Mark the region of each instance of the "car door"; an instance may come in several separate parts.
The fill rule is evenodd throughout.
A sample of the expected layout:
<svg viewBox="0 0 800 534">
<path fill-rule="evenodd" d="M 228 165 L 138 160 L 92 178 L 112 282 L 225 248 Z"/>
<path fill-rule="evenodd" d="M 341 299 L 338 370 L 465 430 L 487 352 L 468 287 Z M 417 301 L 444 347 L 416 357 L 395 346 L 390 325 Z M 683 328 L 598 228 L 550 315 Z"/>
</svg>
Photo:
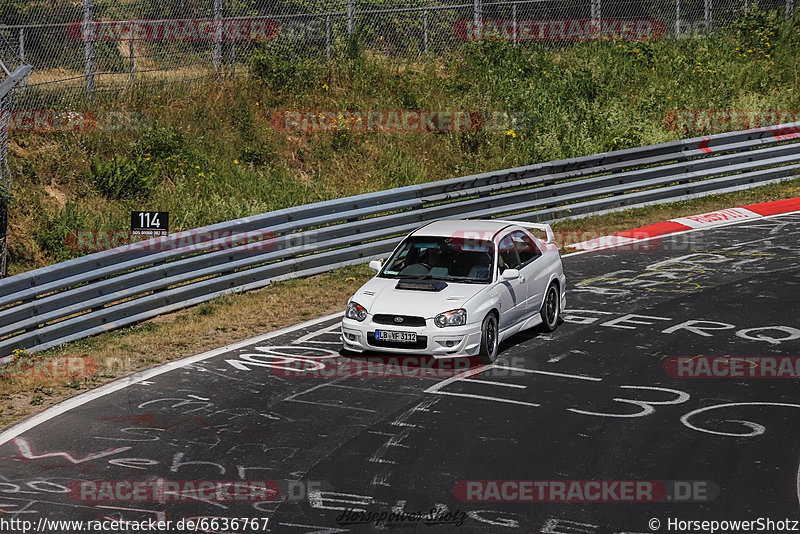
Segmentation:
<svg viewBox="0 0 800 534">
<path fill-rule="evenodd" d="M 498 266 L 497 289 L 500 300 L 500 322 L 499 327 L 501 331 L 513 326 L 521 321 L 525 313 L 528 287 L 524 274 L 513 280 L 504 280 L 501 273 L 506 269 L 518 269 L 521 263 L 513 240 L 510 234 L 500 239 L 498 246 Z"/>
<path fill-rule="evenodd" d="M 549 280 L 549 272 L 542 264 L 542 252 L 534 239 L 522 231 L 514 231 L 510 236 L 515 246 L 520 262 L 519 269 L 523 276 L 527 287 L 527 294 L 523 316 L 527 317 L 539 312 Z"/>
</svg>

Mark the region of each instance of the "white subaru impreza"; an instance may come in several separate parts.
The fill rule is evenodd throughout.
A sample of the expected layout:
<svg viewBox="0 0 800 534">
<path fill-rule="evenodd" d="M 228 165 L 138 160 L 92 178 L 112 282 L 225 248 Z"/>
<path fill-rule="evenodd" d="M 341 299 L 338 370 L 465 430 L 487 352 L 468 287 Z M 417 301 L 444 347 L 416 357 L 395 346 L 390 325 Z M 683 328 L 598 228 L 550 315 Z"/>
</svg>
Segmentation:
<svg viewBox="0 0 800 534">
<path fill-rule="evenodd" d="M 398 245 L 385 263 L 373 259 L 369 266 L 378 273 L 357 291 L 348 303 L 341 328 L 343 349 L 354 352 L 375 351 L 443 357 L 478 356 L 485 364 L 496 361 L 500 341 L 522 330 L 541 325 L 547 332 L 557 328 L 561 311 L 566 306 L 565 281 L 561 259 L 550 225 L 498 220 L 440 220 L 428 224 L 411 233 Z M 547 233 L 547 240 L 540 239 L 530 231 L 538 230 Z"/>
</svg>

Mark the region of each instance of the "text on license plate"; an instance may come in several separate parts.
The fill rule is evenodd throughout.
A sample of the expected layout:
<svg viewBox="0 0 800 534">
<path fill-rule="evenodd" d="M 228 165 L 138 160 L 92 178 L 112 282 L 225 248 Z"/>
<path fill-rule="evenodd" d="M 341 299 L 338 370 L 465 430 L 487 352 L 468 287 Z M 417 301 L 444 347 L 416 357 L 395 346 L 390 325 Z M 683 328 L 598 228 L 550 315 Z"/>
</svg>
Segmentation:
<svg viewBox="0 0 800 534">
<path fill-rule="evenodd" d="M 411 332 L 389 331 L 383 330 L 375 330 L 375 336 L 376 340 L 391 341 L 413 343 L 417 341 L 416 332 Z"/>
</svg>

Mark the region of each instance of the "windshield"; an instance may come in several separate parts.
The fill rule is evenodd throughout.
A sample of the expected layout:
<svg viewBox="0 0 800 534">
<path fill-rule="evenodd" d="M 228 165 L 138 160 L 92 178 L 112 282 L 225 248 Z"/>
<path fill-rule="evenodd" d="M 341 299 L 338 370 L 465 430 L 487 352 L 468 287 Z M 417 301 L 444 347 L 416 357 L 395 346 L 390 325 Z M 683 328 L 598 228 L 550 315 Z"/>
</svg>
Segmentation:
<svg viewBox="0 0 800 534">
<path fill-rule="evenodd" d="M 418 279 L 429 279 L 469 283 L 490 283 L 493 270 L 494 247 L 492 241 L 454 237 L 409 236 L 400 246 L 387 262 L 380 276 L 387 278 Z"/>
</svg>

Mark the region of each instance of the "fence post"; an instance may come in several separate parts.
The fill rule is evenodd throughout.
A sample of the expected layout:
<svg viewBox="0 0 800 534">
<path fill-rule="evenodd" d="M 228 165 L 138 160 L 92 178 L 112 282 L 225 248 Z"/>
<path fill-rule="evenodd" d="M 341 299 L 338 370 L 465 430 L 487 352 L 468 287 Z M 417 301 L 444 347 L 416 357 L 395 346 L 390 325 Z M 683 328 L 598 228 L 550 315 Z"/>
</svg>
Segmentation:
<svg viewBox="0 0 800 534">
<path fill-rule="evenodd" d="M 601 19 L 601 0 L 591 0 L 590 7 L 590 14 L 592 22 L 595 23 Z"/>
<path fill-rule="evenodd" d="M 712 24 L 712 0 L 704 0 L 704 14 L 705 30 L 710 31 Z"/>
<path fill-rule="evenodd" d="M 793 0 L 786 0 L 785 12 L 786 18 L 791 18 L 793 15 Z"/>
<path fill-rule="evenodd" d="M 20 28 L 19 33 L 19 56 L 22 63 L 26 63 L 25 50 L 25 32 L 24 28 Z M 19 85 L 20 89 L 24 89 L 25 83 L 24 78 Z"/>
<path fill-rule="evenodd" d="M 92 28 L 91 35 L 89 31 L 90 25 L 94 24 L 92 20 L 92 0 L 83 0 L 83 12 L 84 18 L 82 28 L 82 35 L 85 44 L 84 48 L 86 91 L 91 100 L 95 91 L 95 83 L 94 76 L 95 72 L 94 59 L 94 30 L 97 28 Z"/>
<path fill-rule="evenodd" d="M 424 50 L 426 57 L 429 52 L 429 37 L 428 14 L 428 10 L 426 9 L 423 13 L 424 40 Z"/>
<path fill-rule="evenodd" d="M 518 30 L 517 11 L 517 5 L 515 2 L 512 6 L 513 31 L 514 33 L 514 47 L 518 46 L 518 36 L 519 28 Z"/>
<path fill-rule="evenodd" d="M 131 22 L 130 26 L 130 32 L 131 38 L 129 41 L 129 60 L 130 80 L 130 84 L 132 88 L 134 82 L 135 60 L 134 41 L 133 37 L 134 35 L 134 31 L 133 22 Z"/>
<path fill-rule="evenodd" d="M 675 23 L 675 35 L 676 39 L 680 38 L 680 29 L 681 25 L 680 10 L 680 0 L 675 0 L 675 10 L 676 14 Z"/>
<path fill-rule="evenodd" d="M 213 52 L 212 52 L 214 68 L 217 76 L 221 76 L 222 64 L 222 27 L 223 5 L 223 0 L 214 0 L 213 11 L 215 32 L 214 39 Z"/>
<path fill-rule="evenodd" d="M 474 18 L 474 22 L 477 27 L 481 27 L 483 18 L 482 14 L 482 10 L 483 4 L 482 0 L 473 0 Z"/>
<path fill-rule="evenodd" d="M 348 36 L 351 36 L 353 32 L 353 28 L 354 6 L 354 0 L 347 0 L 347 26 Z"/>
<path fill-rule="evenodd" d="M 327 59 L 330 63 L 331 57 L 331 20 L 330 15 L 326 15 L 325 23 L 326 45 L 326 53 Z"/>
</svg>

